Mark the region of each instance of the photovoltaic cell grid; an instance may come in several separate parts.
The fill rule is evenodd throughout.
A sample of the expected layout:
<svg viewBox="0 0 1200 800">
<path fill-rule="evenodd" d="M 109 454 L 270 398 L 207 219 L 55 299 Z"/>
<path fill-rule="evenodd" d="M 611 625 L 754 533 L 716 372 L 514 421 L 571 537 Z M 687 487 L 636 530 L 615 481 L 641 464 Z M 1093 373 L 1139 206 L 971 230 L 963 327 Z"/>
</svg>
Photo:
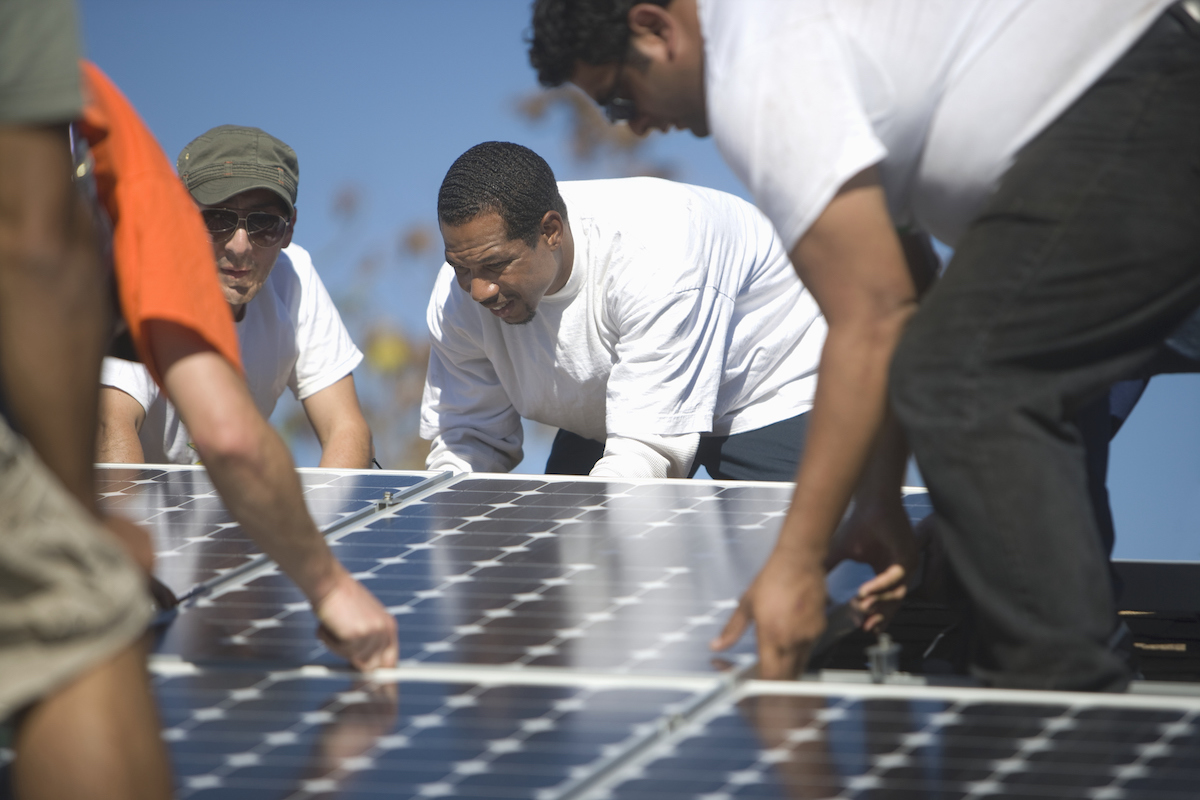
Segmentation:
<svg viewBox="0 0 1200 800">
<path fill-rule="evenodd" d="M 160 641 L 156 684 L 183 797 L 555 797 L 825 797 L 870 798 L 944 797 L 1167 798 L 1194 796 L 1200 753 L 1196 701 L 1140 706 L 1075 695 L 1053 702 L 1027 702 L 980 690 L 971 696 L 936 690 L 882 697 L 851 688 L 727 682 L 706 647 L 771 546 L 791 495 L 787 485 L 692 482 L 608 482 L 571 478 L 464 477 L 332 534 L 334 552 L 398 615 L 403 667 L 371 684 L 344 670 L 316 642 L 308 606 L 285 578 L 269 569 L 189 605 Z M 406 485 L 419 492 L 425 476 L 363 475 L 309 474 L 305 489 L 331 498 L 324 520 L 335 521 L 378 500 L 380 492 Z M 158 481 L 177 484 L 176 503 L 140 506 L 174 540 L 219 560 L 221 537 L 176 533 L 199 508 L 157 515 L 213 495 L 203 476 L 163 470 Z M 929 512 L 927 497 L 917 492 L 905 500 L 914 521 Z M 737 665 L 751 661 L 749 640 L 728 659 Z M 108 488 L 129 496 L 157 490 Z M 621 686 L 595 684 L 605 674 Z M 555 674 L 550 686 L 534 678 Z"/>
<path fill-rule="evenodd" d="M 694 482 L 617 483 L 589 480 L 507 478 L 467 478 L 334 537 L 334 552 L 399 618 L 404 663 L 454 663 L 517 666 L 548 666 L 619 671 L 713 671 L 708 644 L 771 548 L 791 496 L 789 485 Z M 277 663 L 336 663 L 311 636 L 315 622 L 304 600 L 281 574 L 263 575 L 217 598 L 200 600 L 168 633 L 161 651 L 199 662 L 253 659 Z M 747 662 L 751 642 L 726 658 Z"/>
<path fill-rule="evenodd" d="M 718 705 L 607 781 L 592 797 L 619 800 L 670 798 L 828 797 L 899 800 L 940 800 L 944 798 L 1090 798 L 1094 800 L 1181 800 L 1195 797 L 1200 781 L 1200 705 L 1194 700 L 1149 702 L 1143 707 L 1079 694 L 1015 699 L 1008 693 L 979 690 L 963 694 L 927 690 L 919 697 L 857 695 L 851 691 L 826 696 L 797 689 L 785 693 L 756 681 L 743 687 L 735 701 Z"/>
<path fill-rule="evenodd" d="M 615 752 L 628 748 L 656 727 L 660 718 L 677 714 L 695 700 L 695 692 L 680 689 L 567 686 L 491 685 L 459 681 L 376 684 L 349 677 L 311 677 L 297 671 L 274 673 L 235 671 L 200 671 L 194 675 L 158 678 L 156 687 L 181 798 L 234 800 L 274 798 L 547 797 Z"/>
<path fill-rule="evenodd" d="M 334 537 L 331 545 L 339 559 L 383 601 L 399 621 L 403 662 L 550 666 L 619 671 L 713 671 L 714 656 L 707 647 L 770 550 L 790 500 L 790 485 L 670 481 L 625 483 L 565 478 L 467 478 Z M 198 662 L 252 659 L 278 664 L 337 663 L 312 636 L 316 623 L 305 600 L 284 576 L 272 571 L 214 599 L 201 599 L 167 634 L 160 651 Z M 750 662 L 753 642 L 749 639 L 716 659 L 740 665 Z M 911 497 L 913 516 L 922 514 L 922 494 Z"/>
<path fill-rule="evenodd" d="M 226 509 L 203 468 L 162 466 L 150 468 L 130 467 L 99 467 L 96 476 L 101 511 L 121 515 L 143 525 L 153 535 L 156 551 L 156 576 L 180 596 L 194 587 L 255 559 L 260 553 Z M 398 491 L 427 479 L 430 473 L 414 474 L 315 471 L 301 470 L 299 474 L 306 504 L 319 528 L 326 527 L 380 499 L 385 491 Z"/>
</svg>

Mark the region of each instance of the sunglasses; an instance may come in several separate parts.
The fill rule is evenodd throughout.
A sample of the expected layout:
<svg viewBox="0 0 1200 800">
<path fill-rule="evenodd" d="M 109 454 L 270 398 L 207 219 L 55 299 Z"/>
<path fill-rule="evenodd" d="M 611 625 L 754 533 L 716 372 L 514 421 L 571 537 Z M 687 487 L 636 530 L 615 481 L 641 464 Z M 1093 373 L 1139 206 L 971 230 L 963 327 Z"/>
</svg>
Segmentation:
<svg viewBox="0 0 1200 800">
<path fill-rule="evenodd" d="M 238 227 L 244 224 L 250 243 L 260 247 L 271 247 L 277 245 L 283 238 L 287 231 L 289 220 L 273 213 L 256 211 L 243 214 L 235 210 L 218 208 L 201 209 L 201 214 L 211 241 L 220 245 L 232 238 Z"/>
<path fill-rule="evenodd" d="M 637 110 L 633 100 L 617 95 L 621 82 L 622 73 L 626 62 L 622 60 L 618 65 L 615 75 L 610 96 L 605 100 L 599 103 L 602 107 L 609 122 L 614 124 L 623 121 L 628 121 L 637 116 Z"/>
</svg>

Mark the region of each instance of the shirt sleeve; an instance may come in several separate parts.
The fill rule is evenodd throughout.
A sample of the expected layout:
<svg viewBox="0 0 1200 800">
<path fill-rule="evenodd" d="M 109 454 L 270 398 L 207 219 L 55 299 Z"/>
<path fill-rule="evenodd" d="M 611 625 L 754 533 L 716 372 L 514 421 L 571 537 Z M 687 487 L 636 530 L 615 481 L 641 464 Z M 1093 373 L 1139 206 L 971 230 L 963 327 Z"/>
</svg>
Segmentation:
<svg viewBox="0 0 1200 800">
<path fill-rule="evenodd" d="M 362 362 L 363 355 L 353 341 L 315 268 L 307 251 L 296 245 L 291 245 L 281 253 L 289 258 L 299 281 L 301 294 L 296 336 L 297 359 L 288 384 L 298 400 L 304 400 L 348 375 Z"/>
<path fill-rule="evenodd" d="M 873 128 L 861 98 L 852 53 L 827 13 L 803 13 L 803 6 L 780 6 L 789 12 L 769 35 L 746 47 L 747 41 L 736 41 L 739 46 L 722 48 L 729 58 L 706 67 L 709 84 L 709 110 L 712 133 L 723 156 L 778 231 L 789 253 L 812 225 L 844 183 L 860 171 L 881 161 L 888 153 Z"/>
<path fill-rule="evenodd" d="M 144 411 L 148 411 L 159 395 L 159 390 L 147 368 L 141 364 L 112 357 L 103 358 L 100 384 L 104 386 L 118 389 L 133 397 L 142 407 Z"/>
<path fill-rule="evenodd" d="M 454 313 L 456 304 L 451 296 L 452 272 L 444 266 L 428 306 L 427 317 L 431 340 L 430 360 L 422 402 L 420 435 L 433 442 L 426 464 L 429 469 L 442 469 L 507 472 L 523 460 L 523 431 L 520 419 L 483 349 L 467 327 L 472 321 L 469 316 L 459 320 Z"/>
<path fill-rule="evenodd" d="M 639 439 L 611 436 L 606 440 L 604 455 L 595 465 L 589 474 L 595 477 L 636 478 L 687 478 L 699 447 L 700 435 L 695 433 L 670 436 L 647 435 Z"/>
<path fill-rule="evenodd" d="M 118 89 L 95 65 L 84 62 L 83 71 L 86 104 L 80 127 L 89 144 L 94 161 L 97 191 L 113 225 L 113 259 L 121 310 L 140 358 L 161 386 L 161 371 L 148 341 L 146 321 L 154 320 L 175 323 L 197 334 L 240 373 L 242 368 L 236 331 L 219 283 L 211 246 L 195 204 L 148 128 Z"/>
</svg>

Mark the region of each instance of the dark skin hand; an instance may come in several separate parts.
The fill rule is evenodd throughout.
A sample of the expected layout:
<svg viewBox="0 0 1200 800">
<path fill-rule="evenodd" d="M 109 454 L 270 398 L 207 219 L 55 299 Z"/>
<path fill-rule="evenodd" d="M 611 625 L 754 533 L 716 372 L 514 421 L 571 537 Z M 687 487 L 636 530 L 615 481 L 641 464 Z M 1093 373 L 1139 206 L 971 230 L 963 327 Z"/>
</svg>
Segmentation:
<svg viewBox="0 0 1200 800">
<path fill-rule="evenodd" d="M 885 436 L 887 374 L 891 358 L 907 320 L 916 309 L 917 293 L 877 177 L 871 168 L 846 183 L 790 254 L 798 273 L 819 304 L 829 326 L 804 456 L 799 470 L 793 500 L 775 548 L 713 646 L 721 650 L 735 643 L 752 621 L 757 626 L 760 674 L 767 679 L 791 679 L 803 669 L 815 642 L 825 628 L 825 565 L 831 554 L 833 535 L 853 494 L 858 490 Z M 869 583 L 866 597 L 859 593 L 865 609 L 898 596 L 907 578 L 907 567 L 898 563 Z M 900 474 L 892 472 L 886 501 L 899 503 Z M 897 553 L 911 549 L 897 542 Z"/>
</svg>

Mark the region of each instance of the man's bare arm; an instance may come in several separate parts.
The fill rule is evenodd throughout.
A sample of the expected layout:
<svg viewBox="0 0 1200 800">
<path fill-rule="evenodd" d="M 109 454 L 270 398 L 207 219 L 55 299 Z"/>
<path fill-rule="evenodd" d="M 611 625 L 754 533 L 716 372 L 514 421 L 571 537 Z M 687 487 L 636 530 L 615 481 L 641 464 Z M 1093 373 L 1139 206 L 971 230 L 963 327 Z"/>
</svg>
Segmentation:
<svg viewBox="0 0 1200 800">
<path fill-rule="evenodd" d="M 243 380 L 228 362 L 191 331 L 167 322 L 150 322 L 149 337 L 156 361 L 162 366 L 166 390 L 184 422 L 224 503 L 249 536 L 270 556 L 307 596 L 323 626 L 322 640 L 361 670 L 395 665 L 398 653 L 395 622 L 379 602 L 338 563 L 308 514 L 289 452 L 281 439 L 259 413 Z"/>
<path fill-rule="evenodd" d="M 902 501 L 901 491 L 910 451 L 905 434 L 889 408 L 872 454 L 855 493 L 853 510 L 836 531 L 825 565 L 828 570 L 847 558 L 870 564 L 878 574 L 860 587 L 856 600 L 863 617 L 863 629 L 876 630 L 886 623 L 905 597 L 918 560 L 918 543 Z M 922 296 L 937 278 L 940 261 L 928 234 L 913 231 L 900 233 L 899 237 L 903 253 L 918 296 Z"/>
<path fill-rule="evenodd" d="M 89 209 L 70 179 L 72 163 L 66 127 L 0 126 L 0 383 L 12 420 L 43 460 L 87 510 L 95 511 L 92 465 L 100 360 L 106 343 L 109 320 L 105 287 Z"/>
<path fill-rule="evenodd" d="M 96 461 L 102 463 L 144 463 L 144 453 L 138 433 L 145 418 L 145 411 L 139 402 L 126 392 L 113 387 L 101 386 L 100 390 Z"/>
<path fill-rule="evenodd" d="M 805 450 L 791 506 L 773 552 L 714 646 L 725 647 L 736 641 L 750 621 L 757 623 L 761 676 L 768 678 L 791 678 L 803 667 L 813 642 L 824 628 L 824 564 L 833 534 L 860 479 L 885 418 L 888 367 L 906 321 L 916 309 L 916 293 L 880 187 L 872 169 L 847 183 L 791 253 L 793 264 L 822 309 L 829 326 Z"/>
<path fill-rule="evenodd" d="M 361 412 L 352 373 L 301 401 L 305 411 L 322 448 L 322 455 L 319 466 L 329 468 L 366 469 L 371 467 L 374 455 L 370 428 Z"/>
</svg>

